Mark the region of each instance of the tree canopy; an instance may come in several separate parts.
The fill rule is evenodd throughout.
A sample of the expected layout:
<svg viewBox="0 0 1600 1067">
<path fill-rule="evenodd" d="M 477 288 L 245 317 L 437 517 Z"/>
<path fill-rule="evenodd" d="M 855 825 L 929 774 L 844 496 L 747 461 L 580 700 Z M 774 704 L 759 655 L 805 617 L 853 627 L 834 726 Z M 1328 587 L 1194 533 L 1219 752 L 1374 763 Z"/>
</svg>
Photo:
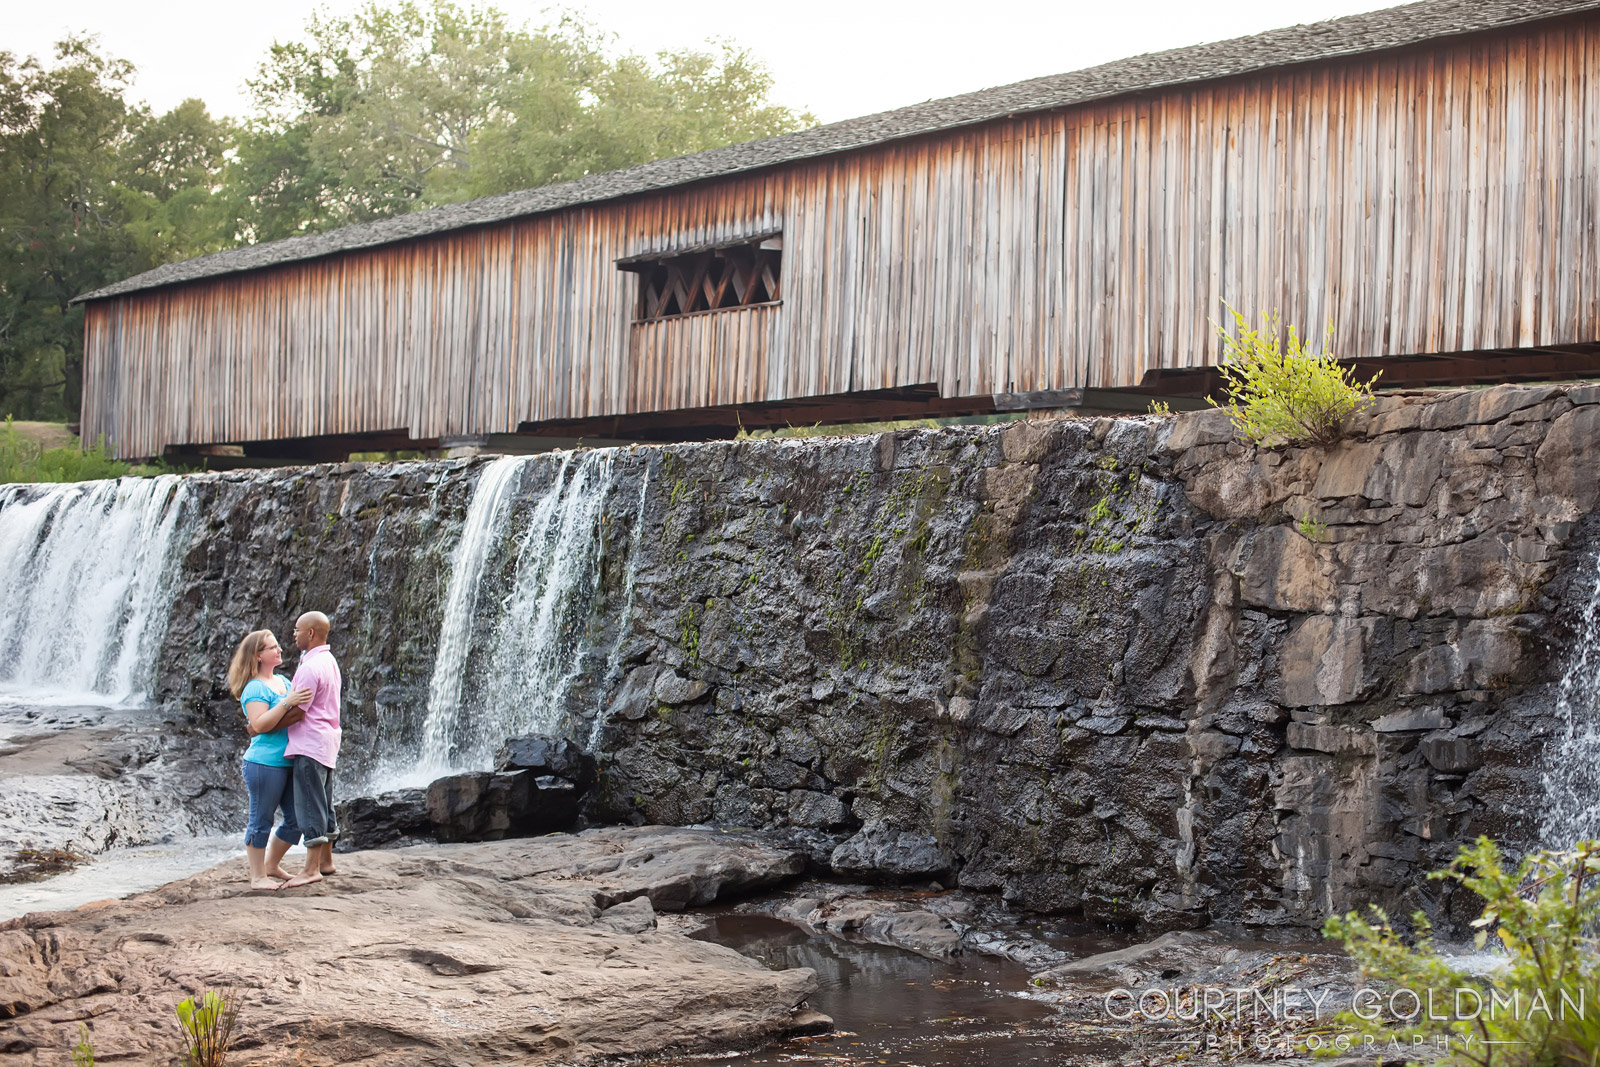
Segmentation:
<svg viewBox="0 0 1600 1067">
<path fill-rule="evenodd" d="M 562 180 L 802 128 L 815 119 L 771 101 L 771 75 L 751 54 L 728 42 L 647 57 L 618 50 L 608 35 L 572 17 L 544 27 L 517 25 L 495 8 L 405 1 L 391 7 L 370 3 L 351 16 L 314 16 L 301 40 L 275 43 L 251 80 L 253 111 L 237 121 L 213 116 L 194 98 L 160 116 L 129 100 L 134 68 L 81 37 L 59 42 L 51 63 L 0 53 L 0 416 L 39 419 L 75 418 L 81 389 L 82 313 L 71 297 L 155 266 L 236 245 L 306 233 Z"/>
</svg>

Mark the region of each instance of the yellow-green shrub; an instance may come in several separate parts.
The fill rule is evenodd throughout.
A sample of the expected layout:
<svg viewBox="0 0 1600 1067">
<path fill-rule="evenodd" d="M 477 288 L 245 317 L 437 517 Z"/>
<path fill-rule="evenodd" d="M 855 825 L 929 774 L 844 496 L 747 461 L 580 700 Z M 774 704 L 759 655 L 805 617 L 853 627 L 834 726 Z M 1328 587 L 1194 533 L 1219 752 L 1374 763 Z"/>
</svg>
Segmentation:
<svg viewBox="0 0 1600 1067">
<path fill-rule="evenodd" d="M 1584 842 L 1571 851 L 1537 851 L 1509 868 L 1494 842 L 1481 836 L 1473 846 L 1463 848 L 1449 867 L 1430 876 L 1455 881 L 1485 901 L 1474 943 L 1481 951 L 1491 938 L 1504 950 L 1504 966 L 1478 979 L 1457 970 L 1435 945 L 1427 919 L 1420 911 L 1413 916 L 1417 936 L 1410 942 L 1395 930 L 1383 910 L 1373 907 L 1367 917 L 1355 912 L 1326 921 L 1324 934 L 1340 941 L 1370 982 L 1415 993 L 1421 1002 L 1435 993 L 1447 1019 L 1429 1018 L 1430 1010 L 1407 1019 L 1364 1018 L 1351 1010 L 1340 1014 L 1340 1022 L 1359 1033 L 1408 1044 L 1416 1037 L 1445 1040 L 1449 1048 L 1439 1064 L 1470 1064 L 1479 1067 L 1595 1067 L 1600 1058 L 1600 963 L 1595 934 L 1600 915 L 1600 842 Z M 1456 1017 L 1456 991 L 1472 989 L 1481 999 L 1471 1017 Z M 1482 1009 L 1496 995 L 1524 1008 L 1501 1015 Z M 1537 1002 L 1549 1006 L 1546 1013 L 1531 1008 Z"/>
<path fill-rule="evenodd" d="M 1218 326 L 1224 353 L 1219 368 L 1230 400 L 1224 406 L 1240 435 L 1263 447 L 1312 444 L 1330 446 L 1342 436 L 1345 419 L 1372 402 L 1371 386 L 1377 376 L 1362 384 L 1328 352 L 1314 352 L 1292 324 L 1287 330 L 1287 346 L 1278 312 L 1262 313 L 1260 329 L 1253 329 L 1245 317 L 1230 307 L 1235 332 Z"/>
</svg>

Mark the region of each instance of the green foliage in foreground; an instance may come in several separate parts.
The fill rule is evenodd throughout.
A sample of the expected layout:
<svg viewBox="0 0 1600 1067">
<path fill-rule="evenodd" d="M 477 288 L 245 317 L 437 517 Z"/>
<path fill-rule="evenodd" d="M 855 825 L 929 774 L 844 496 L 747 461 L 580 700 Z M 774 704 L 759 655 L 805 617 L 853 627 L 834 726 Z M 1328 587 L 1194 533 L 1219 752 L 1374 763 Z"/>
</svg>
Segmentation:
<svg viewBox="0 0 1600 1067">
<path fill-rule="evenodd" d="M 233 1038 L 233 1031 L 238 1013 L 237 997 L 230 991 L 221 993 L 207 989 L 200 998 L 189 997 L 180 1002 L 175 1009 L 182 1029 L 184 1041 L 184 1063 L 189 1067 L 223 1067 Z"/>
<path fill-rule="evenodd" d="M 1241 436 L 1264 448 L 1312 444 L 1328 446 L 1340 439 L 1346 418 L 1373 402 L 1371 387 L 1378 377 L 1362 384 L 1354 380 L 1353 371 L 1340 367 L 1331 352 L 1314 353 L 1292 324 L 1287 330 L 1287 348 L 1278 312 L 1262 313 L 1260 329 L 1253 329 L 1242 314 L 1230 307 L 1234 328 L 1232 336 L 1225 327 L 1217 327 L 1225 350 L 1219 369 L 1229 396 L 1225 409 Z"/>
<path fill-rule="evenodd" d="M 91 1033 L 85 1024 L 79 1023 L 79 1038 L 71 1051 L 71 1059 L 75 1067 L 94 1067 L 95 1057 Z"/>
<path fill-rule="evenodd" d="M 1373 907 L 1366 918 L 1355 912 L 1327 920 L 1324 934 L 1342 942 L 1368 980 L 1393 992 L 1383 1002 L 1411 1014 L 1414 993 L 1421 1009 L 1406 1018 L 1365 1018 L 1351 1010 L 1341 1014 L 1340 1023 L 1385 1041 L 1396 1035 L 1404 1045 L 1416 1037 L 1448 1040 L 1448 1051 L 1438 1063 L 1483 1067 L 1593 1067 L 1600 1062 L 1600 956 L 1595 934 L 1600 918 L 1600 842 L 1586 842 L 1569 852 L 1533 852 L 1511 869 L 1493 841 L 1483 838 L 1463 849 L 1449 867 L 1430 876 L 1454 881 L 1486 901 L 1475 940 L 1480 950 L 1493 938 L 1504 951 L 1507 965 L 1485 978 L 1471 978 L 1454 969 L 1433 943 L 1427 918 L 1420 911 L 1413 916 L 1418 935 L 1411 944 L 1394 930 L 1383 910 Z"/>
<path fill-rule="evenodd" d="M 9 417 L 0 431 L 0 483 L 29 482 L 67 482 L 118 477 L 131 473 L 145 473 L 111 457 L 102 444 L 84 450 L 75 441 L 63 447 L 47 449 L 19 432 Z"/>
</svg>

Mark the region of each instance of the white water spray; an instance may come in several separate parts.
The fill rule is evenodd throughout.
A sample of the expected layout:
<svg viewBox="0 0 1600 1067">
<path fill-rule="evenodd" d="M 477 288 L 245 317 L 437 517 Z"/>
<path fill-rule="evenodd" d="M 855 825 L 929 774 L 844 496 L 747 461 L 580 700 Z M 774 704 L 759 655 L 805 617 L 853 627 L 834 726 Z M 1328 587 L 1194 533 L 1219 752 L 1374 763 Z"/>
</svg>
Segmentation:
<svg viewBox="0 0 1600 1067">
<path fill-rule="evenodd" d="M 614 477 L 614 451 L 563 455 L 551 485 L 525 508 L 520 505 L 521 476 L 532 458 L 502 458 L 486 466 L 475 487 L 459 544 L 455 549 L 419 751 L 406 770 L 394 776 L 402 782 L 420 782 L 457 769 L 487 769 L 504 738 L 521 733 L 553 730 L 583 654 L 590 606 L 598 583 L 605 505 Z"/>
<path fill-rule="evenodd" d="M 34 702 L 112 704 L 149 700 L 158 656 L 176 594 L 174 587 L 193 517 L 185 482 L 175 475 L 50 486 L 11 486 L 0 490 L 0 572 L 9 578 L 0 591 L 0 693 Z"/>
<path fill-rule="evenodd" d="M 1600 552 L 1592 565 L 1591 594 L 1580 623 L 1577 653 L 1558 687 L 1556 707 L 1559 733 L 1546 747 L 1544 777 L 1545 801 L 1540 820 L 1541 841 L 1546 847 L 1565 849 L 1582 840 L 1600 839 Z"/>
</svg>

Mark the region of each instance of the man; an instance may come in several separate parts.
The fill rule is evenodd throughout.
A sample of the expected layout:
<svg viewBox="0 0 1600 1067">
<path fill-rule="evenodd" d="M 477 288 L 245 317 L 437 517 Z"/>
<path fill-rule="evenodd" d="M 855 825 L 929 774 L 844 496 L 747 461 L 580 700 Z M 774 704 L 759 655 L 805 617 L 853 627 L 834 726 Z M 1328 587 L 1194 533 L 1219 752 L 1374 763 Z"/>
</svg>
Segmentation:
<svg viewBox="0 0 1600 1067">
<path fill-rule="evenodd" d="M 332 802 L 332 776 L 342 736 L 340 724 L 342 674 L 327 642 L 332 624 L 324 613 L 312 611 L 299 616 L 294 632 L 295 644 L 304 653 L 292 681 L 292 688 L 312 691 L 302 719 L 288 727 L 285 755 L 291 759 L 296 814 L 308 855 L 303 873 L 285 882 L 280 888 L 290 888 L 319 881 L 326 875 L 336 873 L 332 860 L 332 834 L 335 829 Z"/>
</svg>

